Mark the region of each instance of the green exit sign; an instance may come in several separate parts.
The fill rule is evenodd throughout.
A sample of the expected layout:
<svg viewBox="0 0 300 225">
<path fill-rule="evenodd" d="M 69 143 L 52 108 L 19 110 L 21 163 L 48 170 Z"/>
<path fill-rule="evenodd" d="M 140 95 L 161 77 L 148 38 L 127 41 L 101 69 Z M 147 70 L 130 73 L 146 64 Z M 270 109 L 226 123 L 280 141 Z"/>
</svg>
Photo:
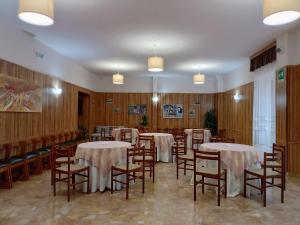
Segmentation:
<svg viewBox="0 0 300 225">
<path fill-rule="evenodd" d="M 279 81 L 286 79 L 285 78 L 285 69 L 280 69 L 277 73 L 277 77 Z"/>
</svg>

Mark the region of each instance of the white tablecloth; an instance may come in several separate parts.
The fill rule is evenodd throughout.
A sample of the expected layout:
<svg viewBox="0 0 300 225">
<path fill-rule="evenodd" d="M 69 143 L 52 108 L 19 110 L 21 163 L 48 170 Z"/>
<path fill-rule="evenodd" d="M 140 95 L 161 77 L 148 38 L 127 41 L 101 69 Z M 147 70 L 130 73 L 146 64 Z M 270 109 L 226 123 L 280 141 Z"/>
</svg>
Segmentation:
<svg viewBox="0 0 300 225">
<path fill-rule="evenodd" d="M 157 149 L 157 161 L 168 162 L 172 162 L 172 144 L 175 142 L 172 134 L 162 133 L 143 133 L 139 135 L 146 136 L 154 136 L 155 144 L 155 145 Z"/>
<path fill-rule="evenodd" d="M 116 128 L 112 130 L 112 135 L 115 139 L 116 141 L 120 141 L 121 139 L 121 129 L 131 129 L 132 131 L 132 144 L 136 144 L 137 136 L 138 138 L 139 133 L 138 129 L 134 128 Z"/>
<path fill-rule="evenodd" d="M 227 187 L 228 197 L 234 197 L 238 195 L 243 192 L 243 187 L 244 169 L 256 168 L 260 167 L 259 158 L 259 152 L 254 146 L 237 144 L 221 143 L 206 143 L 201 145 L 200 150 L 207 151 L 220 151 L 221 155 L 222 169 L 227 169 Z M 216 167 L 216 165 L 212 165 L 212 163 L 207 162 L 205 163 L 197 163 L 197 167 L 198 166 Z"/>
<path fill-rule="evenodd" d="M 188 135 L 187 138 L 187 147 L 188 149 L 192 149 L 192 133 L 193 129 L 185 129 L 184 132 Z M 211 132 L 210 130 L 206 130 L 205 128 L 204 133 L 204 143 L 206 143 L 210 142 L 210 139 L 212 135 L 211 136 Z"/>
<path fill-rule="evenodd" d="M 99 141 L 97 142 L 90 142 L 79 144 L 77 148 L 75 157 L 79 164 L 82 165 L 90 166 L 90 184 L 91 192 L 96 192 L 97 190 L 104 191 L 106 187 L 110 189 L 111 173 L 111 166 L 119 164 L 126 163 L 126 158 L 127 148 L 131 146 L 131 144 L 126 142 L 114 141 Z M 122 185 L 119 185 L 114 188 L 116 189 L 120 189 Z M 86 184 L 83 188 L 83 191 L 86 191 Z"/>
</svg>

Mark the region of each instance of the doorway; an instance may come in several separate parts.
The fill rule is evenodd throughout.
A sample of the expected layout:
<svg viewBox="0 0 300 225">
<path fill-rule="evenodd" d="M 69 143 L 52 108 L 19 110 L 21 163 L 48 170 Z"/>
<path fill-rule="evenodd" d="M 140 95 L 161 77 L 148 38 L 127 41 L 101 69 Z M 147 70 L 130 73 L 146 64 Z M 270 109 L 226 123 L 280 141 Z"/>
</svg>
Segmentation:
<svg viewBox="0 0 300 225">
<path fill-rule="evenodd" d="M 78 127 L 82 129 L 82 128 L 88 132 L 89 132 L 90 113 L 90 95 L 86 93 L 78 91 Z"/>
</svg>

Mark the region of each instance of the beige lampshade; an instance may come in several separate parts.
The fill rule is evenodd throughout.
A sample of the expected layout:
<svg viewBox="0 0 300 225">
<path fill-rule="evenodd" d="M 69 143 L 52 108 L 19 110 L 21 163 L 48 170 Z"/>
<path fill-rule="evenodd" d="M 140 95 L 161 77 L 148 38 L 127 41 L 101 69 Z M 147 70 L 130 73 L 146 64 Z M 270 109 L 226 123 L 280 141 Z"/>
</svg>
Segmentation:
<svg viewBox="0 0 300 225">
<path fill-rule="evenodd" d="M 149 57 L 148 60 L 148 71 L 153 72 L 162 72 L 164 69 L 164 59 L 161 57 L 153 56 L 155 57 Z"/>
<path fill-rule="evenodd" d="M 264 0 L 263 5 L 263 13 L 264 21 L 263 19 L 264 24 L 269 25 L 280 25 L 289 23 L 294 21 L 300 18 L 300 1 L 298 0 Z"/>
<path fill-rule="evenodd" d="M 196 84 L 204 84 L 205 82 L 205 75 L 200 73 L 196 74 L 193 76 L 193 83 Z"/>
<path fill-rule="evenodd" d="M 113 84 L 124 84 L 124 75 L 123 75 L 119 73 L 115 74 L 113 74 L 112 80 Z"/>
<path fill-rule="evenodd" d="M 20 0 L 19 3 L 19 13 L 18 15 L 20 19 L 27 23 L 40 26 L 49 26 L 53 24 L 54 22 L 53 0 Z"/>
</svg>

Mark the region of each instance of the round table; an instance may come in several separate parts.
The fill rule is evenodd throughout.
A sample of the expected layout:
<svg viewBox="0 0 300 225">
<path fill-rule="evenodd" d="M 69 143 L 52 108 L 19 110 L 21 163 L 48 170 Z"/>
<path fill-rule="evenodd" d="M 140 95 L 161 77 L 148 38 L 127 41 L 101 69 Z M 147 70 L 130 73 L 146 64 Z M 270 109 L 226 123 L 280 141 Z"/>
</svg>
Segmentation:
<svg viewBox="0 0 300 225">
<path fill-rule="evenodd" d="M 126 163 L 127 147 L 128 149 L 131 145 L 130 143 L 118 141 L 100 141 L 96 142 L 90 142 L 79 144 L 76 151 L 75 157 L 77 161 L 80 165 L 90 166 L 90 182 L 91 192 L 96 192 L 97 190 L 104 191 L 106 187 L 110 189 L 111 170 L 111 166 L 119 164 Z M 121 187 L 120 185 L 115 187 L 115 189 L 120 189 Z M 84 186 L 82 191 L 86 191 L 86 186 Z"/>
<path fill-rule="evenodd" d="M 136 144 L 137 136 L 138 138 L 139 133 L 138 129 L 134 128 L 116 128 L 112 130 L 112 135 L 115 139 L 116 141 L 120 141 L 121 139 L 121 129 L 131 129 L 132 131 L 132 144 Z"/>
<path fill-rule="evenodd" d="M 243 185 L 244 169 L 247 169 L 260 167 L 259 158 L 259 152 L 254 146 L 238 144 L 228 143 L 205 143 L 201 145 L 200 150 L 207 151 L 220 151 L 221 155 L 221 165 L 223 169 L 227 169 L 227 188 L 229 197 L 233 197 L 238 195 L 243 192 Z M 199 166 L 216 167 L 216 165 L 212 165 L 212 163 L 207 162 Z"/>
<path fill-rule="evenodd" d="M 202 130 L 200 129 L 185 129 L 184 131 L 187 135 L 187 147 L 188 149 L 192 149 L 192 134 L 193 130 Z M 204 143 L 206 143 L 210 142 L 210 139 L 212 135 L 211 136 L 211 131 L 207 129 L 204 129 Z"/>
<path fill-rule="evenodd" d="M 172 162 L 172 144 L 175 142 L 172 134 L 164 133 L 142 133 L 139 135 L 144 136 L 154 136 L 155 144 L 155 145 L 157 149 L 157 161 L 168 162 Z"/>
</svg>

